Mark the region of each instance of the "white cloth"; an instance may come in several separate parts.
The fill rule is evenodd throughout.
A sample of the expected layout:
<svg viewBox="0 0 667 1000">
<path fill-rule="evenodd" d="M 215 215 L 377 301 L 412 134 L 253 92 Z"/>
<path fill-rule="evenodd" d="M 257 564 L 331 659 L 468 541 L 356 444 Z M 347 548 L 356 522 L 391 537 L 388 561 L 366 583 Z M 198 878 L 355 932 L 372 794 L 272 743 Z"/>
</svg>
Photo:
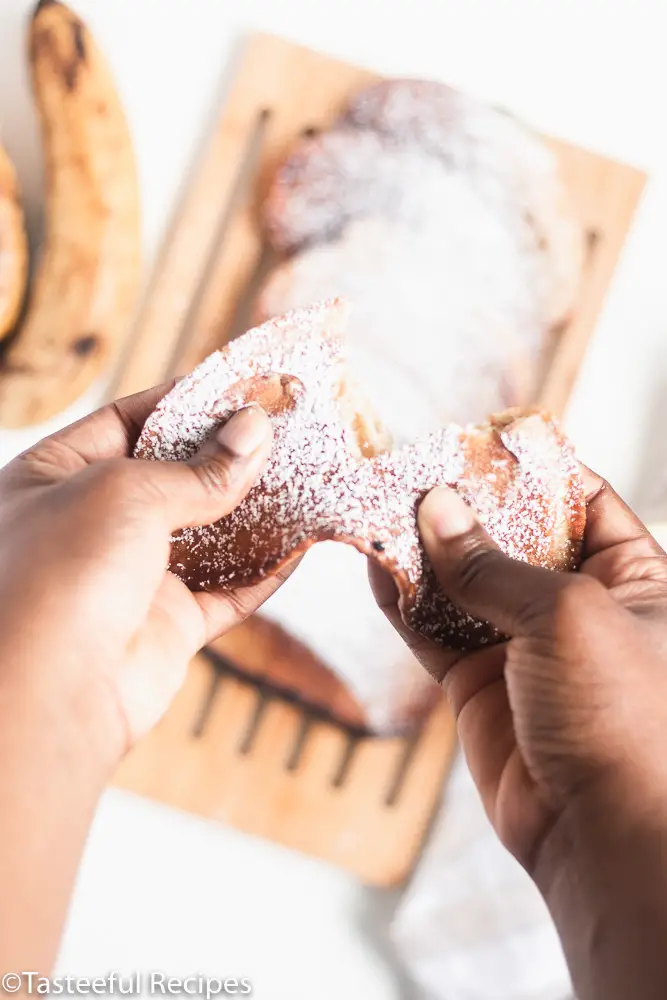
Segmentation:
<svg viewBox="0 0 667 1000">
<path fill-rule="evenodd" d="M 423 989 L 426 1000 L 565 1000 L 571 997 L 571 986 L 560 943 L 543 900 L 527 874 L 499 842 L 487 818 L 462 756 L 458 758 L 446 789 L 444 801 L 415 874 L 399 906 L 392 931 L 395 946 L 412 979 Z"/>
</svg>

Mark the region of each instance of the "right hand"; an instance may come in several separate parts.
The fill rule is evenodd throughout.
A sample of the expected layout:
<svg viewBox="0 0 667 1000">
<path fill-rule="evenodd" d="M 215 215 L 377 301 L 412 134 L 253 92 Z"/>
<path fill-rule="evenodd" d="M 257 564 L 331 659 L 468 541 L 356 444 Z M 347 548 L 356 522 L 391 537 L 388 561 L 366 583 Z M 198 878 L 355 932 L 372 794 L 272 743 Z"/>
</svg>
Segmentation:
<svg viewBox="0 0 667 1000">
<path fill-rule="evenodd" d="M 458 605 L 479 618 L 488 620 L 510 637 L 507 642 L 468 653 L 444 651 L 403 626 L 386 580 L 380 583 L 379 601 L 423 664 L 442 683 L 457 717 L 460 740 L 491 820 L 505 844 L 529 870 L 545 835 L 561 812 L 593 785 L 607 781 L 641 782 L 667 752 L 667 556 L 635 516 L 606 483 L 586 471 L 588 495 L 584 558 L 579 574 L 554 573 L 510 559 L 501 552 L 476 519 L 471 509 L 451 490 L 439 488 L 427 495 L 419 510 L 419 525 L 423 543 L 445 593 Z"/>
<path fill-rule="evenodd" d="M 583 561 L 579 574 L 555 573 L 510 559 L 500 551 L 456 492 L 434 489 L 423 501 L 417 514 L 423 543 L 445 593 L 461 608 L 492 623 L 510 638 L 505 642 L 466 653 L 443 650 L 405 627 L 397 611 L 396 592 L 388 577 L 371 572 L 377 600 L 423 664 L 443 685 L 457 719 L 460 742 L 488 814 L 500 838 L 537 881 L 559 926 L 581 996 L 667 996 L 667 960 L 644 993 L 637 985 L 643 972 L 647 934 L 667 933 L 667 556 L 632 512 L 605 482 L 584 469 L 588 508 Z M 606 956 L 604 993 L 589 988 L 590 954 L 579 961 L 571 956 L 586 947 L 604 949 L 598 938 L 608 935 L 612 912 L 621 924 L 613 956 Z M 615 966 L 634 935 L 638 935 L 636 961 Z M 631 966 L 636 992 L 624 993 L 620 984 Z"/>
<path fill-rule="evenodd" d="M 583 468 L 587 497 L 587 516 L 583 561 L 579 574 L 554 573 L 510 559 L 499 550 L 455 491 L 434 489 L 419 507 L 419 528 L 426 551 L 445 593 L 461 608 L 492 623 L 510 638 L 505 642 L 468 653 L 443 650 L 406 628 L 397 612 L 396 591 L 388 577 L 371 572 L 378 602 L 426 668 L 442 683 L 455 714 L 461 744 L 487 812 L 501 840 L 534 877 L 556 921 L 580 998 L 664 998 L 667 994 L 667 747 L 667 556 L 632 512 L 604 481 Z"/>
</svg>

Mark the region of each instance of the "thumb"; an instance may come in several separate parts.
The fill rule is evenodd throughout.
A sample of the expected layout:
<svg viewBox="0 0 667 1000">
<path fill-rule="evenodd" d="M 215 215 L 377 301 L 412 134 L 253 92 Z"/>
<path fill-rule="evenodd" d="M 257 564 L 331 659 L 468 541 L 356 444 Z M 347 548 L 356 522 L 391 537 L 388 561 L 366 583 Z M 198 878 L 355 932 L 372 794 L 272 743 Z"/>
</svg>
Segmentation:
<svg viewBox="0 0 667 1000">
<path fill-rule="evenodd" d="M 242 501 L 262 470 L 270 451 L 272 438 L 271 424 L 264 410 L 258 404 L 250 404 L 234 414 L 222 427 L 215 431 L 198 452 L 186 462 L 133 462 L 134 467 L 141 466 L 142 489 L 150 494 L 151 503 L 157 498 L 164 511 L 170 531 L 197 525 L 209 524 L 228 514 Z"/>
<path fill-rule="evenodd" d="M 439 487 L 430 491 L 418 509 L 418 525 L 423 544 L 443 591 L 455 604 L 475 617 L 487 621 L 508 635 L 525 635 L 534 631 L 536 617 L 540 610 L 546 610 L 567 581 L 565 574 L 557 573 L 511 558 L 502 552 L 480 524 L 471 508 L 451 489 Z"/>
</svg>

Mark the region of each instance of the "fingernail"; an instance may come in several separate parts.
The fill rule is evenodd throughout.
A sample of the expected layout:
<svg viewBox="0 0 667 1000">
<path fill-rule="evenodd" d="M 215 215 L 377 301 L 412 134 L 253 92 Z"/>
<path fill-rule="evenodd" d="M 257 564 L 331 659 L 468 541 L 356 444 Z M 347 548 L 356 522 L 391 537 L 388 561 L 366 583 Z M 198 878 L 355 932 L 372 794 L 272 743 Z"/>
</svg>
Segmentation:
<svg viewBox="0 0 667 1000">
<path fill-rule="evenodd" d="M 445 540 L 457 537 L 470 531 L 476 523 L 475 515 L 469 507 L 454 490 L 443 487 L 436 487 L 429 492 L 419 507 L 418 516 L 420 527 L 427 527 L 438 539 Z"/>
<path fill-rule="evenodd" d="M 265 442 L 268 431 L 268 418 L 262 407 L 252 402 L 234 414 L 216 434 L 216 438 L 219 444 L 236 457 L 241 458 L 248 458 L 258 450 Z"/>
</svg>

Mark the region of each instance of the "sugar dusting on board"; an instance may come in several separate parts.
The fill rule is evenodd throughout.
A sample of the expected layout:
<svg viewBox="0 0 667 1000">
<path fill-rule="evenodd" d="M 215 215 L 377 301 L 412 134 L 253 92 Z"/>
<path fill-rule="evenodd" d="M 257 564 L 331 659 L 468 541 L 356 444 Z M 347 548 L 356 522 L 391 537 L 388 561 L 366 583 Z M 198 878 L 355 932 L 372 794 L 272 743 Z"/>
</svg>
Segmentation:
<svg viewBox="0 0 667 1000">
<path fill-rule="evenodd" d="M 408 441 L 448 421 L 483 420 L 489 412 L 519 404 L 529 393 L 535 369 L 537 313 L 521 291 L 532 279 L 506 228 L 454 177 L 450 183 L 443 184 L 452 208 L 445 225 L 436 213 L 417 230 L 400 222 L 374 218 L 351 221 L 340 238 L 298 254 L 276 270 L 263 289 L 258 304 L 258 318 L 265 319 L 310 300 L 326 296 L 333 288 L 354 304 L 349 331 L 350 364 L 356 376 L 362 380 L 377 411 L 397 441 Z"/>
<path fill-rule="evenodd" d="M 572 205 L 558 175 L 556 158 L 543 140 L 511 114 L 479 102 L 471 96 L 434 81 L 404 79 L 382 81 L 359 92 L 350 99 L 344 121 L 362 131 L 371 130 L 395 145 L 418 148 L 450 170 L 465 177 L 492 210 L 505 218 L 515 230 L 526 252 L 537 252 L 537 291 L 545 323 L 557 324 L 570 309 L 576 292 L 583 260 L 584 244 L 581 224 L 576 221 Z"/>
<path fill-rule="evenodd" d="M 497 410 L 532 399 L 548 334 L 571 311 L 580 278 L 583 247 L 582 230 L 573 217 L 552 154 L 541 139 L 511 117 L 437 83 L 393 79 L 373 86 L 353 96 L 342 118 L 328 131 L 300 140 L 276 174 L 263 208 L 264 225 L 274 247 L 291 255 L 273 270 L 259 296 L 255 317 L 259 322 L 317 299 L 339 294 L 355 304 L 349 332 L 351 364 L 396 440 L 408 441 L 448 421 L 479 421 Z"/>
<path fill-rule="evenodd" d="M 551 568 L 569 569 L 575 562 L 583 526 L 583 497 L 573 452 L 550 420 L 538 414 L 505 417 L 486 425 L 462 428 L 454 424 L 398 451 L 364 459 L 340 390 L 344 374 L 344 346 L 340 331 L 347 310 L 335 300 L 288 314 L 252 331 L 208 359 L 164 398 L 147 422 L 137 447 L 137 457 L 172 460 L 188 458 L 233 409 L 252 399 L 252 378 L 277 373 L 292 375 L 300 387 L 272 417 L 274 442 L 267 468 L 244 502 L 231 515 L 208 527 L 186 529 L 174 537 L 172 569 L 195 589 L 243 586 L 262 578 L 317 541 L 332 539 L 350 543 L 391 572 L 400 588 L 402 614 L 411 626 L 441 643 L 469 648 L 494 637 L 492 628 L 457 611 L 438 589 L 419 543 L 415 509 L 430 487 L 451 484 L 471 504 L 494 539 L 508 554 Z M 238 396 L 238 383 L 248 386 L 242 399 Z"/>
</svg>

